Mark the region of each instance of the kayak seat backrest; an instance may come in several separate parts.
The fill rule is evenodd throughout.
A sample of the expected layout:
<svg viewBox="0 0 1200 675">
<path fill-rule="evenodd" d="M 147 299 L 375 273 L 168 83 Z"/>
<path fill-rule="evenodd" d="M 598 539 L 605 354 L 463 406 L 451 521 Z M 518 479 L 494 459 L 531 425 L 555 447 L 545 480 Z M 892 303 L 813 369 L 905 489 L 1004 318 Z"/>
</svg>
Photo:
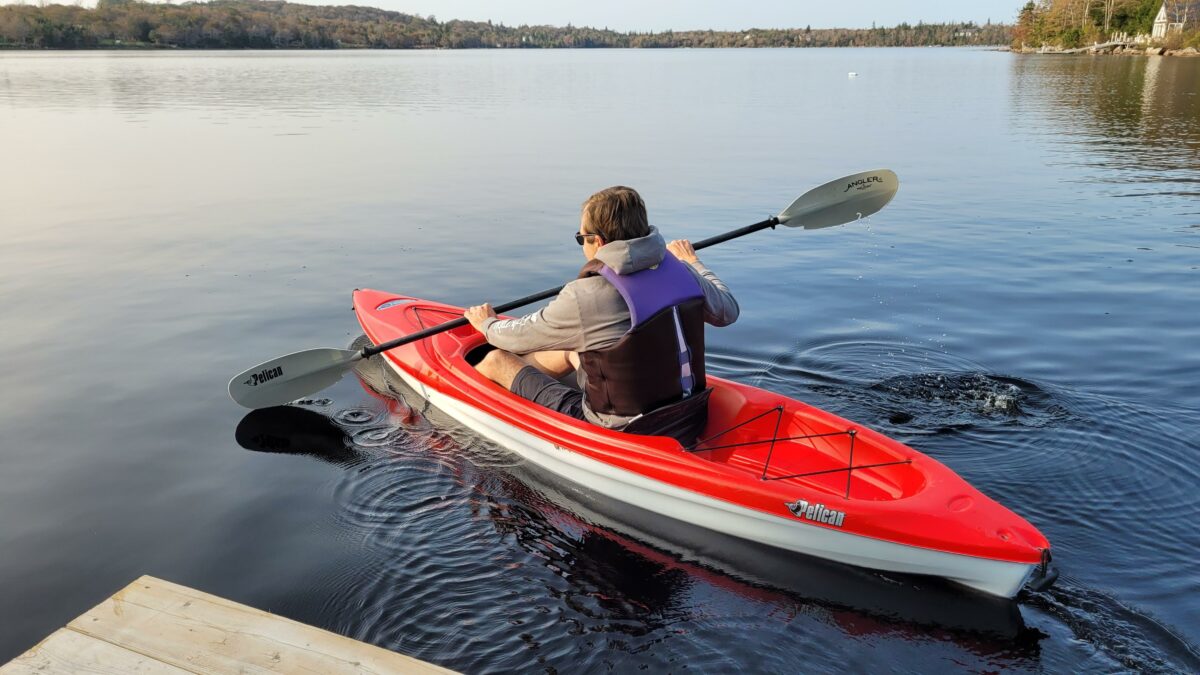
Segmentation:
<svg viewBox="0 0 1200 675">
<path fill-rule="evenodd" d="M 627 433 L 643 435 L 668 436 L 674 438 L 686 447 L 694 443 L 706 427 L 708 419 L 708 401 L 713 389 L 708 388 L 680 401 L 656 409 L 638 417 L 625 426 L 622 430 Z"/>
</svg>

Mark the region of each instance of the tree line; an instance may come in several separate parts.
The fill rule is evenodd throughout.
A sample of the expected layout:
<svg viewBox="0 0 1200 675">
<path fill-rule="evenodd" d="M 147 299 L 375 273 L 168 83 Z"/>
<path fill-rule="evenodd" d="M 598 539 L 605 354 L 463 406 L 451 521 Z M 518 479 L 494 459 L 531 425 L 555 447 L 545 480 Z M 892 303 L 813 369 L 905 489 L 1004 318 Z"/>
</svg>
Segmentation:
<svg viewBox="0 0 1200 675">
<path fill-rule="evenodd" d="M 349 6 L 315 6 L 272 0 L 219 0 L 172 5 L 128 0 L 100 0 L 95 9 L 72 5 L 0 5 L 0 47 L 74 49 L 134 47 L 205 49 L 322 49 L 355 48 L 407 49 L 426 48 L 564 48 L 793 47 L 1002 45 L 1012 41 L 1012 25 L 990 23 L 902 24 L 894 27 L 863 29 L 757 29 L 742 31 L 710 31 L 623 32 L 585 27 L 507 26 L 490 22 L 446 21 L 367 7 Z"/>
<path fill-rule="evenodd" d="M 1030 0 L 1021 8 L 1013 34 L 1013 47 L 1051 45 L 1067 48 L 1075 48 L 1111 39 L 1114 35 L 1125 34 L 1132 36 L 1151 33 L 1155 19 L 1165 0 Z M 1185 23 L 1184 31 L 1172 33 L 1165 38 L 1166 45 L 1175 48 L 1187 45 L 1200 46 L 1200 0 L 1166 0 L 1165 4 L 1170 20 Z"/>
</svg>

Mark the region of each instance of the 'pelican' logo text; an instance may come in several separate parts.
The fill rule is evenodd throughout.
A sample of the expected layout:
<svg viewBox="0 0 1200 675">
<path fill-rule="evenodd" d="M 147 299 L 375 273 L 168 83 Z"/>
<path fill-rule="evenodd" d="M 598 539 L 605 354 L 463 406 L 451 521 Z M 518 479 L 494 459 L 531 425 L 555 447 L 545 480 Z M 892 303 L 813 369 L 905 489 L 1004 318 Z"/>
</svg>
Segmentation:
<svg viewBox="0 0 1200 675">
<path fill-rule="evenodd" d="M 249 386 L 258 386 L 258 385 L 282 376 L 282 368 L 278 366 L 262 370 L 261 372 L 252 374 L 250 378 L 243 383 Z"/>
<path fill-rule="evenodd" d="M 785 503 L 790 511 L 799 518 L 830 525 L 842 528 L 846 513 L 830 509 L 821 504 L 811 504 L 805 500 L 798 500 L 794 503 Z"/>
</svg>

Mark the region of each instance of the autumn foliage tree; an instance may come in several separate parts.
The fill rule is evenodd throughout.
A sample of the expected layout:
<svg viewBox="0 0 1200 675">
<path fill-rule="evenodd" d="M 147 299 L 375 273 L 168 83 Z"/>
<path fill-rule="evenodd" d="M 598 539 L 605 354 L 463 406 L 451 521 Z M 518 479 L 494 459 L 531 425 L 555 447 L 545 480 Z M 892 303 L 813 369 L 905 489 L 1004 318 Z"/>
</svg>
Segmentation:
<svg viewBox="0 0 1200 675">
<path fill-rule="evenodd" d="M 1104 41 L 1116 34 L 1150 34 L 1158 11 L 1163 5 L 1163 0 L 1035 0 L 1025 4 L 1019 12 L 1013 34 L 1013 47 L 1048 44 L 1066 48 L 1077 47 L 1097 41 Z M 1186 42 L 1191 34 L 1200 31 L 1200 2 L 1183 0 L 1166 0 L 1170 9 L 1180 2 L 1197 7 L 1193 12 L 1175 12 L 1180 16 L 1190 15 L 1194 18 L 1185 25 L 1185 31 L 1178 39 Z"/>
</svg>

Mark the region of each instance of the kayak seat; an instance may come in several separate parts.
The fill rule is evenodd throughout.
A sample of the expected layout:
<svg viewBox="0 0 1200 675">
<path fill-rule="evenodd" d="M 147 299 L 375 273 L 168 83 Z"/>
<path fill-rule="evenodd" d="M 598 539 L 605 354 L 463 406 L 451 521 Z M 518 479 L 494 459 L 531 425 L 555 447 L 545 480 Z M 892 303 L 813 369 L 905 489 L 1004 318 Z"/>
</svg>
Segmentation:
<svg viewBox="0 0 1200 675">
<path fill-rule="evenodd" d="M 707 388 L 701 392 L 639 416 L 625 426 L 622 431 L 633 434 L 674 437 L 684 448 L 694 444 L 707 425 L 708 417 L 708 404 L 712 389 Z"/>
</svg>

